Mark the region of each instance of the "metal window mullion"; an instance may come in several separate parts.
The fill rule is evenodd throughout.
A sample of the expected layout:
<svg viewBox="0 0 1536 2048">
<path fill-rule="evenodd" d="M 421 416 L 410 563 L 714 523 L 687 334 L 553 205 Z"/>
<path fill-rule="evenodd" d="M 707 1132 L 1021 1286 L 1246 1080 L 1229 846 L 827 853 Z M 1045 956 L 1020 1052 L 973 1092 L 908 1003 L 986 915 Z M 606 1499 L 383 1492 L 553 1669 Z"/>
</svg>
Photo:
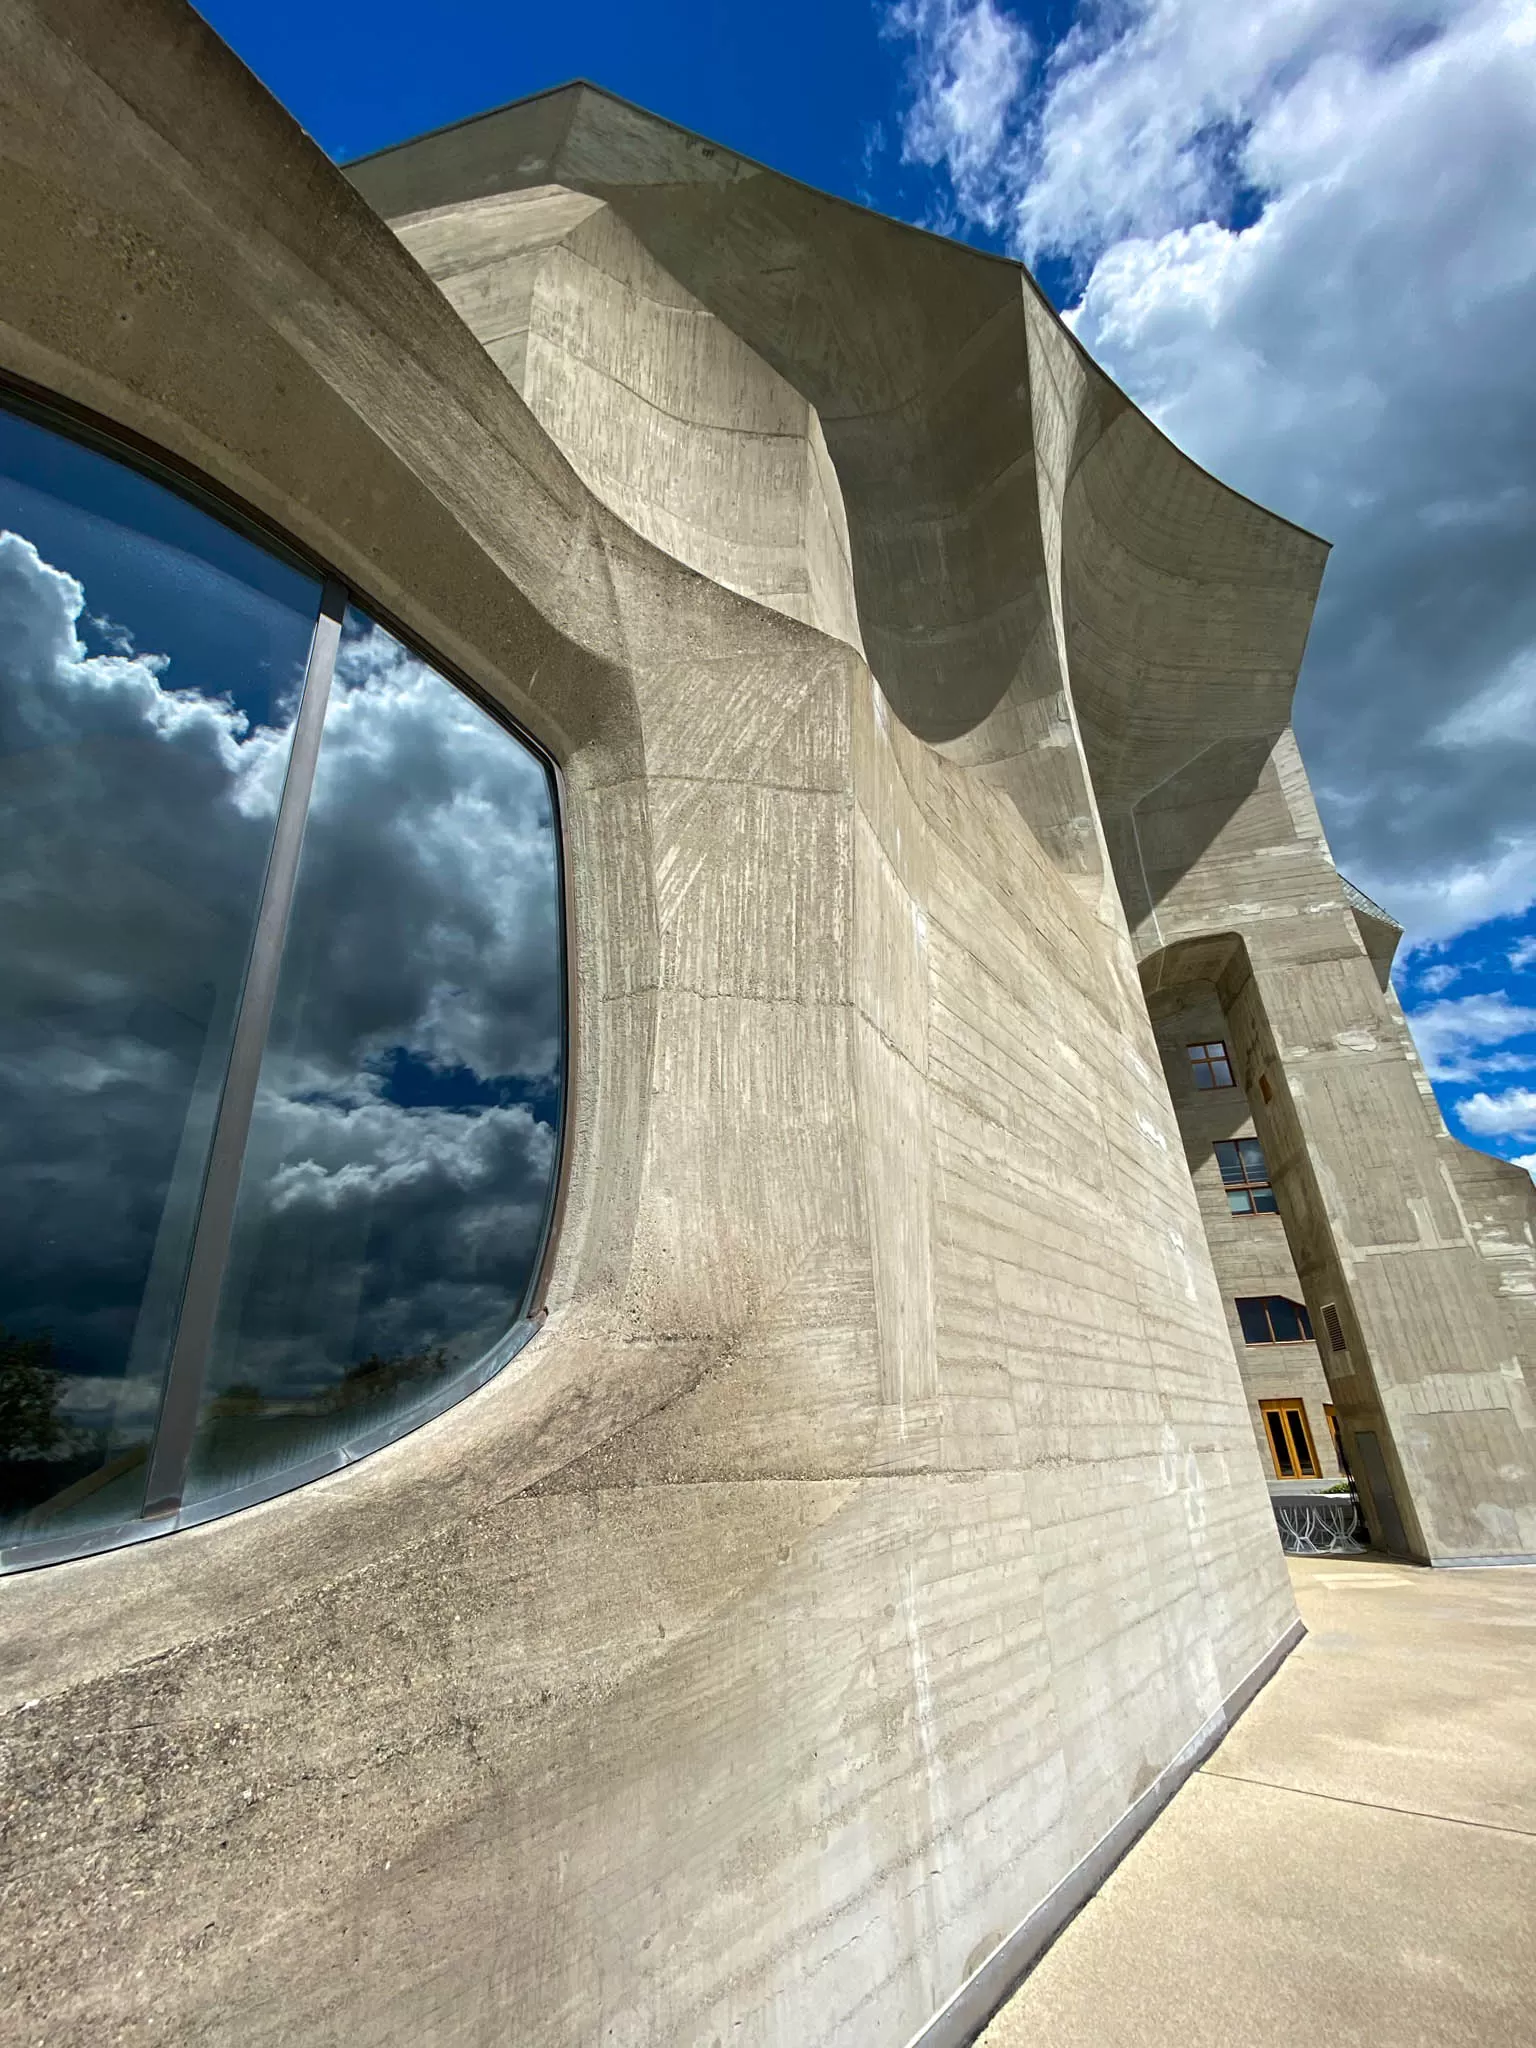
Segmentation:
<svg viewBox="0 0 1536 2048">
<path fill-rule="evenodd" d="M 146 1518 L 174 1515 L 181 1505 L 201 1401 L 261 1064 L 271 1020 L 307 816 L 347 598 L 344 586 L 330 580 L 324 587 L 307 666 L 262 895 L 205 1177 L 179 1319 L 148 1471 L 143 1512 Z"/>
</svg>

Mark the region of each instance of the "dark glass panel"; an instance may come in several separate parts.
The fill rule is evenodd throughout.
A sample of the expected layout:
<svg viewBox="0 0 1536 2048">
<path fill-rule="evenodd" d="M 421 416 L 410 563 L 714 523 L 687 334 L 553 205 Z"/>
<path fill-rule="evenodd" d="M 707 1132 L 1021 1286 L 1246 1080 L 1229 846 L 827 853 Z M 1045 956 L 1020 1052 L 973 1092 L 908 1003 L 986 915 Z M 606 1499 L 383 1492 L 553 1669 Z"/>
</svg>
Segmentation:
<svg viewBox="0 0 1536 2048">
<path fill-rule="evenodd" d="M 0 409 L 0 1076 L 0 1533 L 13 1542 L 114 1525 L 136 1514 L 175 1324 L 201 1183 L 318 604 L 319 584 L 134 469 Z"/>
<path fill-rule="evenodd" d="M 1254 1209 L 1263 1213 L 1278 1213 L 1278 1204 L 1273 1191 L 1267 1187 L 1261 1187 L 1253 1190 Z"/>
<path fill-rule="evenodd" d="M 1211 1067 L 1203 1061 L 1198 1061 L 1193 1064 L 1192 1070 L 1196 1088 L 1202 1090 L 1207 1090 L 1215 1086 L 1213 1078 Z"/>
<path fill-rule="evenodd" d="M 1211 1066 L 1214 1086 L 1224 1088 L 1233 1086 L 1231 1070 L 1227 1061 L 1223 1058 L 1212 1059 Z"/>
<path fill-rule="evenodd" d="M 1255 1137 L 1238 1140 L 1233 1148 L 1240 1158 L 1243 1177 L 1254 1184 L 1268 1180 L 1267 1166 L 1261 1144 Z"/>
<path fill-rule="evenodd" d="M 1276 1341 L 1281 1343 L 1302 1341 L 1305 1333 L 1302 1326 L 1303 1311 L 1299 1311 L 1298 1305 L 1284 1297 L 1269 1297 L 1267 1303 L 1270 1320 Z"/>
<path fill-rule="evenodd" d="M 1296 1409 L 1288 1409 L 1286 1414 L 1297 1472 L 1303 1476 L 1316 1476 L 1316 1469 L 1309 1446 L 1301 1412 Z"/>
<path fill-rule="evenodd" d="M 1291 1478 L 1295 1476 L 1290 1450 L 1280 1415 L 1272 1409 L 1267 1412 L 1266 1419 L 1275 1454 L 1278 1471 L 1283 1478 Z"/>
<path fill-rule="evenodd" d="M 1214 1148 L 1223 1180 L 1226 1184 L 1242 1184 L 1245 1176 L 1237 1145 L 1231 1141 L 1216 1141 Z"/>
<path fill-rule="evenodd" d="M 1251 1345 L 1269 1344 L 1273 1340 L 1263 1298 L 1239 1298 L 1236 1304 L 1245 1341 Z"/>
<path fill-rule="evenodd" d="M 1307 1341 L 1314 1341 L 1314 1334 L 1307 1308 L 1302 1304 L 1296 1304 L 1296 1312 L 1302 1338 Z"/>
<path fill-rule="evenodd" d="M 562 1085 L 562 980 L 556 831 L 549 777 L 539 760 L 495 719 L 356 611 L 349 613 L 330 697 L 269 1042 L 264 1056 L 188 1491 L 189 1501 L 259 1483 L 404 1416 L 496 1351 L 520 1316 L 538 1255 L 555 1174 Z"/>
</svg>

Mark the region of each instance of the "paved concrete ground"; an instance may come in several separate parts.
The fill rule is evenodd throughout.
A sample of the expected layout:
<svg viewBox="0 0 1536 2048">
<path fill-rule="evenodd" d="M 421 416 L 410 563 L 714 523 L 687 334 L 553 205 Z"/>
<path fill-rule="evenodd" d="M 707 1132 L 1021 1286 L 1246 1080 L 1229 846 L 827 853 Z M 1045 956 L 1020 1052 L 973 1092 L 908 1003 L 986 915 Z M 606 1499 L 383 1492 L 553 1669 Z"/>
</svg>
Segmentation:
<svg viewBox="0 0 1536 2048">
<path fill-rule="evenodd" d="M 1309 1635 L 1227 1738 L 1061 1938 L 982 2039 L 991 2048 L 1267 2048 L 1267 2044 L 1325 2044 L 1335 2048 L 1525 2048 L 1536 2043 L 1536 1568 L 1437 1572 L 1365 1560 L 1292 1560 L 1292 1575 Z"/>
</svg>

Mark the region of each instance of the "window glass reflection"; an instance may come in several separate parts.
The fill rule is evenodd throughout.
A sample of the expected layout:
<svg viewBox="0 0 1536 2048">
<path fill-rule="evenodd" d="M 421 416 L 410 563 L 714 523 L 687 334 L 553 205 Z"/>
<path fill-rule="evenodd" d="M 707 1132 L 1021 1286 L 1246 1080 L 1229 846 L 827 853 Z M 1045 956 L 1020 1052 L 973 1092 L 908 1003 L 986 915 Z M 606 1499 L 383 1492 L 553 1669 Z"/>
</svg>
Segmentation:
<svg viewBox="0 0 1536 2048">
<path fill-rule="evenodd" d="M 189 1501 L 240 1488 L 327 1452 L 432 1397 L 497 1346 L 520 1315 L 537 1258 L 554 1180 L 561 1086 L 562 990 L 555 820 L 547 771 L 526 747 L 470 699 L 356 610 L 349 612 L 327 714 L 271 1031 L 263 1063 L 188 1489 Z"/>
<path fill-rule="evenodd" d="M 206 1158 L 319 599 L 319 584 L 145 476 L 26 420 L 0 410 L 0 1097 L 0 1537 L 9 1542 L 116 1524 L 138 1512 Z"/>
</svg>

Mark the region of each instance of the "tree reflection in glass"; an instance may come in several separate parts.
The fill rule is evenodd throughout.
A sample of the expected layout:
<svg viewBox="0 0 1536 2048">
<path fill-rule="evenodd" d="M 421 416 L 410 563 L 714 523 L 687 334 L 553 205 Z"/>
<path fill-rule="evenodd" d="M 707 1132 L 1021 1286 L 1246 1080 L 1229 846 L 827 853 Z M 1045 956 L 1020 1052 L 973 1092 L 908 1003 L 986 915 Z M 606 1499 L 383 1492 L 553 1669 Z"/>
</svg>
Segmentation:
<svg viewBox="0 0 1536 2048">
<path fill-rule="evenodd" d="M 263 1063 L 187 1495 L 190 1501 L 259 1483 L 281 1468 L 302 1464 L 423 1402 L 492 1350 L 520 1317 L 533 1276 L 556 1169 L 561 1084 L 562 998 L 556 827 L 549 778 L 540 761 L 499 722 L 355 609 L 348 615 L 327 714 L 271 1031 Z"/>
<path fill-rule="evenodd" d="M 0 410 L 0 1101 L 0 1535 L 10 1542 L 117 1524 L 137 1514 L 211 1135 L 320 594 L 318 583 L 142 474 Z"/>
</svg>

